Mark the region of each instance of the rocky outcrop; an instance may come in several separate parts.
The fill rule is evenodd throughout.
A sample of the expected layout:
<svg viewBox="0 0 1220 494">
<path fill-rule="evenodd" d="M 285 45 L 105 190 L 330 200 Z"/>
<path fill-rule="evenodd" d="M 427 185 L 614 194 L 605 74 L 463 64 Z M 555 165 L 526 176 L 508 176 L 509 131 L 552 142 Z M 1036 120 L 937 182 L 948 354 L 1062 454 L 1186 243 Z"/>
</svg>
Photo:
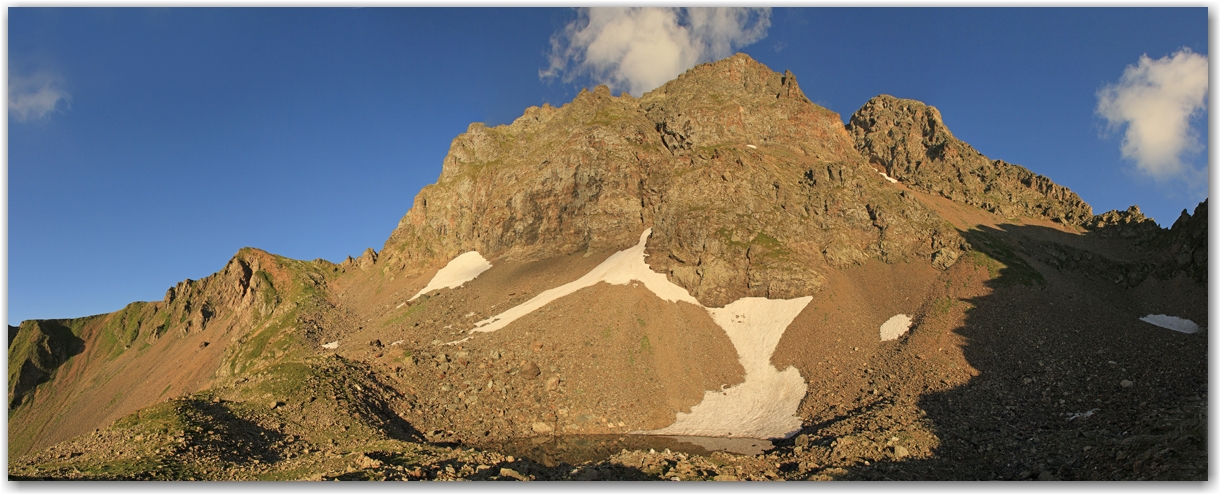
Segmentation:
<svg viewBox="0 0 1220 494">
<path fill-rule="evenodd" d="M 890 262 L 918 257 L 949 265 L 964 244 L 954 231 L 918 202 L 886 184 L 857 152 L 838 115 L 808 101 L 791 73 L 780 74 L 741 54 L 718 62 L 701 65 L 640 98 L 612 96 L 605 87 L 583 92 L 562 108 L 531 108 L 512 124 L 490 128 L 475 123 L 453 142 L 437 183 L 424 188 L 385 245 L 378 261 L 391 269 L 417 269 L 442 263 L 465 251 L 476 250 L 488 258 L 538 259 L 590 249 L 620 249 L 634 243 L 644 228 L 653 227 L 648 263 L 709 306 L 720 306 L 743 296 L 796 297 L 817 291 L 823 281 L 818 266 L 846 266 L 874 258 Z"/>
<path fill-rule="evenodd" d="M 1204 284 L 1207 282 L 1208 257 L 1207 230 L 1207 199 L 1197 205 L 1193 215 L 1184 209 L 1179 217 L 1168 230 L 1162 230 L 1156 238 L 1146 243 L 1146 248 L 1152 252 L 1156 261 L 1157 275 L 1163 278 L 1171 278 L 1183 273 L 1191 278 Z"/>
<path fill-rule="evenodd" d="M 168 289 L 163 301 L 163 310 L 167 312 L 168 326 L 159 328 L 162 333 L 169 326 L 174 326 L 184 334 L 201 330 L 219 316 L 237 315 L 252 322 L 262 319 L 271 314 L 283 299 L 282 289 L 299 283 L 291 271 L 284 269 L 284 263 L 305 264 L 285 259 L 277 261 L 277 256 L 252 248 L 244 248 L 228 262 L 221 271 L 199 280 L 185 280 Z M 306 277 L 305 281 L 315 284 L 324 284 L 324 277 L 313 272 L 313 277 Z"/>
<path fill-rule="evenodd" d="M 852 115 L 848 128 L 859 151 L 888 175 L 912 187 L 1009 217 L 1027 216 L 1045 218 L 1069 225 L 1081 225 L 1093 218 L 1092 209 L 1072 191 L 1020 166 L 999 160 L 991 160 L 951 134 L 936 108 L 917 101 L 881 95 L 872 99 Z"/>
<path fill-rule="evenodd" d="M 1156 237 L 1162 230 L 1153 219 L 1149 218 L 1142 213 L 1137 205 L 1133 205 L 1124 211 L 1112 210 L 1095 216 L 1081 225 L 1093 231 L 1099 236 L 1105 238 L 1120 238 L 1131 239 L 1141 243 Z"/>
</svg>

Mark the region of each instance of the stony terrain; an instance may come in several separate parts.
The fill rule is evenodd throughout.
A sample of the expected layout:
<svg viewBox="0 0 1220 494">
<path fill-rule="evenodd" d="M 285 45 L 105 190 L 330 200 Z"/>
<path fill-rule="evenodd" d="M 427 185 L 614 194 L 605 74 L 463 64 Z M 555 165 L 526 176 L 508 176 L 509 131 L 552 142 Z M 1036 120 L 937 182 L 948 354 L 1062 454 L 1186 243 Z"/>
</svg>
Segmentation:
<svg viewBox="0 0 1220 494">
<path fill-rule="evenodd" d="M 808 102 L 791 73 L 778 74 L 743 55 L 700 66 L 638 99 L 596 88 L 560 108 L 531 108 L 510 126 L 475 125 L 454 140 L 437 183 L 422 190 L 383 248 L 340 263 L 292 260 L 246 247 L 213 276 L 179 283 L 160 301 L 134 303 L 118 312 L 71 320 L 27 321 L 9 335 L 9 469 L 10 479 L 727 480 L 1007 479 L 1016 480 L 1207 479 L 1207 330 L 1184 334 L 1139 321 L 1147 314 L 1170 314 L 1207 325 L 1207 201 L 1164 230 L 1133 208 L 1096 215 L 1074 193 L 1017 165 L 988 159 L 951 135 L 934 107 L 883 95 L 872 99 L 844 127 L 838 115 Z M 578 278 L 637 241 L 649 227 L 646 264 L 710 308 L 745 297 L 812 298 L 784 331 L 770 362 L 776 369 L 794 368 L 809 386 L 795 413 L 802 427 L 765 450 L 709 450 L 707 439 L 634 435 L 668 426 L 712 392 L 744 382 L 734 343 L 701 306 L 663 300 L 640 283 L 594 284 L 544 306 L 494 333 L 468 333 L 478 322 Z M 494 266 L 461 286 L 416 295 L 450 259 L 475 249 Z M 881 341 L 877 329 L 894 314 L 908 314 L 914 325 L 896 341 Z"/>
</svg>

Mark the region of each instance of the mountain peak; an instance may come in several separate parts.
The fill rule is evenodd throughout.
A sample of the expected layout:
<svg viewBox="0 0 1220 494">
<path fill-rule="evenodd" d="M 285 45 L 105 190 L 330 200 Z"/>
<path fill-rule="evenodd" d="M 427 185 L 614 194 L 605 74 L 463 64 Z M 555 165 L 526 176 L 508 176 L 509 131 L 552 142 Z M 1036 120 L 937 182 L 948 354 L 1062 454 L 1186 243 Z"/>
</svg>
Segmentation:
<svg viewBox="0 0 1220 494">
<path fill-rule="evenodd" d="M 640 98 L 614 97 L 605 86 L 583 91 L 571 102 L 553 111 L 532 108 L 510 125 L 489 128 L 477 124 L 454 140 L 437 183 L 424 188 L 383 249 L 387 269 L 423 269 L 475 249 L 488 259 L 539 259 L 581 251 L 617 249 L 633 244 L 640 231 L 653 226 L 649 263 L 708 306 L 720 306 L 743 296 L 797 297 L 816 292 L 822 283 L 818 265 L 845 266 L 876 257 L 892 261 L 958 248 L 954 233 L 938 226 L 931 213 L 886 186 L 857 151 L 838 114 L 809 102 L 791 72 L 779 73 L 740 53 L 720 61 L 699 65 Z M 895 223 L 901 217 L 903 225 L 891 225 L 882 244 L 880 224 Z"/>
<path fill-rule="evenodd" d="M 851 116 L 848 127 L 860 152 L 889 176 L 914 188 L 1011 218 L 1022 216 L 1049 219 L 1067 225 L 1082 225 L 1093 217 L 1092 209 L 1076 193 L 1018 165 L 988 158 L 968 144 L 954 137 L 944 123 L 939 111 L 934 107 L 915 100 L 897 98 L 889 95 L 880 95 L 871 99 Z"/>
<path fill-rule="evenodd" d="M 678 95 L 683 93 L 698 92 L 718 95 L 722 98 L 727 96 L 738 97 L 757 97 L 775 99 L 788 98 L 807 102 L 809 101 L 797 86 L 795 77 L 789 70 L 781 74 L 743 53 L 739 53 L 718 61 L 701 64 L 692 68 L 658 88 L 645 94 L 643 98 Z"/>
</svg>

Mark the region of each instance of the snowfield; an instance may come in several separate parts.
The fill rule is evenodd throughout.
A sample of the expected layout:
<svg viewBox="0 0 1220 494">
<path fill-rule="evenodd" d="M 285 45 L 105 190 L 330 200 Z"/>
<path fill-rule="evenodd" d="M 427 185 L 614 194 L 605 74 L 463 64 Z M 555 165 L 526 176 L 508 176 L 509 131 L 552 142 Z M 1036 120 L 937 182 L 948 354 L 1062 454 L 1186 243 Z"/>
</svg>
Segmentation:
<svg viewBox="0 0 1220 494">
<path fill-rule="evenodd" d="M 496 331 L 553 301 L 600 282 L 619 286 L 636 280 L 667 302 L 685 302 L 704 308 L 729 337 L 745 370 L 744 383 L 719 391 L 706 391 L 704 399 L 687 413 L 679 413 L 675 423 L 665 428 L 651 431 L 634 431 L 641 434 L 769 438 L 786 437 L 799 430 L 802 421 L 794 414 L 808 387 L 797 370 L 791 366 L 781 371 L 770 365 L 771 355 L 787 327 L 813 298 L 809 296 L 788 300 L 774 300 L 756 297 L 739 299 L 723 308 L 705 308 L 684 288 L 670 282 L 665 275 L 652 271 L 645 261 L 645 246 L 651 232 L 651 227 L 643 232 L 637 245 L 614 254 L 579 279 L 546 291 L 519 305 L 476 323 L 470 333 L 484 333 Z"/>
<path fill-rule="evenodd" d="M 771 365 L 770 360 L 775 348 L 787 327 L 813 298 L 807 296 L 789 300 L 774 300 L 763 298 L 742 298 L 720 309 L 706 308 L 717 324 L 725 330 L 737 351 L 739 360 L 745 370 L 745 379 L 743 383 L 721 391 L 706 391 L 703 400 L 692 408 L 690 413 L 678 413 L 675 423 L 662 429 L 644 432 L 650 434 L 704 436 L 740 436 L 758 438 L 772 438 L 787 437 L 801 428 L 801 420 L 794 414 L 808 387 L 797 370 L 790 366 L 781 371 Z"/>
</svg>

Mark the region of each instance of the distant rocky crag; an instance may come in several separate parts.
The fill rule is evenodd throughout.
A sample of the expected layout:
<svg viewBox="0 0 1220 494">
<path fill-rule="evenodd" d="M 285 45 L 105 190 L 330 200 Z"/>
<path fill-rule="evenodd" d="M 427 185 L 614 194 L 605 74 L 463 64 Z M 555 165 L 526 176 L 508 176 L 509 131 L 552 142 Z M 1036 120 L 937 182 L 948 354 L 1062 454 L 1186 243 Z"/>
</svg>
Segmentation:
<svg viewBox="0 0 1220 494">
<path fill-rule="evenodd" d="M 992 160 L 952 135 L 936 108 L 918 101 L 881 95 L 872 99 L 853 114 L 847 127 L 861 153 L 892 177 L 914 188 L 1011 218 L 1024 216 L 1049 219 L 1068 225 L 1082 225 L 1094 218 L 1091 207 L 1070 190 L 1054 183 L 1049 178 L 1034 173 L 1023 167 L 1000 160 Z"/>
<path fill-rule="evenodd" d="M 936 108 L 918 101 L 881 95 L 872 99 L 853 114 L 847 127 L 860 153 L 891 177 L 915 189 L 942 196 L 953 201 L 974 206 L 1008 218 L 1030 217 L 1047 219 L 1078 228 L 1104 239 L 1120 238 L 1128 240 L 1143 252 L 1138 259 L 1125 261 L 1083 254 L 1063 245 L 1046 245 L 1030 254 L 1055 267 L 1089 272 L 1126 286 L 1136 286 L 1151 275 L 1166 280 L 1184 272 L 1197 281 L 1206 281 L 1206 200 L 1197 207 L 1193 217 L 1186 210 L 1170 229 L 1161 228 L 1134 205 L 1124 211 L 1113 210 L 1094 216 L 1091 207 L 1072 191 L 1018 165 L 990 159 L 952 135 Z"/>
</svg>

